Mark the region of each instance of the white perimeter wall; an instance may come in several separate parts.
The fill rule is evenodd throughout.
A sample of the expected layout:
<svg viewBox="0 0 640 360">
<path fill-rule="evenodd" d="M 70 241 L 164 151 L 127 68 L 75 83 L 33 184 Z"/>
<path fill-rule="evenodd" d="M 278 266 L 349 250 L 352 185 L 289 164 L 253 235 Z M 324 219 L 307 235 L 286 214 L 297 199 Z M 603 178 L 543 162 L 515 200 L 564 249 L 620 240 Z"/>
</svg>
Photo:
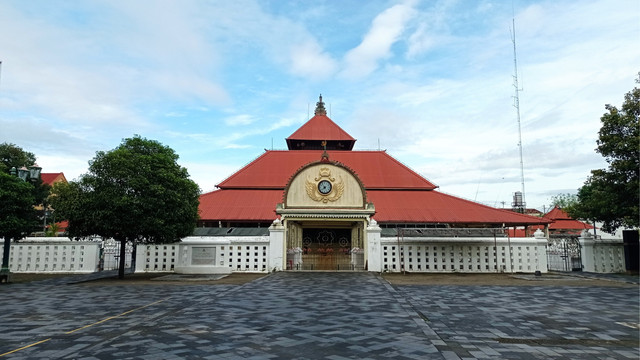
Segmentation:
<svg viewBox="0 0 640 360">
<path fill-rule="evenodd" d="M 400 242 L 395 238 L 382 238 L 371 236 L 373 240 L 367 249 L 369 270 L 395 272 L 405 270 L 411 272 L 518 272 L 529 273 L 547 271 L 546 238 L 540 238 L 421 238 L 405 238 Z M 274 230 L 270 236 L 244 237 L 186 237 L 181 243 L 137 246 L 135 264 L 136 272 L 226 273 L 235 272 L 265 272 L 284 269 L 283 249 L 279 246 L 271 247 L 279 233 Z M 29 238 L 11 244 L 10 267 L 11 272 L 84 273 L 99 271 L 101 241 L 76 241 L 58 237 L 54 238 Z M 583 270 L 591 272 L 625 272 L 624 245 L 621 240 L 604 240 L 594 239 L 587 234 L 580 238 Z"/>
<path fill-rule="evenodd" d="M 184 273 L 219 273 L 242 272 L 266 272 L 270 270 L 268 258 L 269 254 L 269 236 L 245 237 L 217 237 L 205 236 L 201 237 L 186 237 L 180 243 L 172 244 L 162 244 L 138 245 L 136 256 L 136 272 L 169 272 L 174 271 Z"/>
<path fill-rule="evenodd" d="M 496 272 L 515 272 L 532 273 L 536 271 L 547 272 L 547 260 L 545 246 L 548 241 L 544 238 L 484 238 L 405 238 L 400 242 L 394 238 L 381 238 L 382 271 L 395 272 L 405 271 L 412 272 L 467 272 L 471 273 Z"/>
<path fill-rule="evenodd" d="M 624 245 L 622 239 L 610 239 L 606 240 L 596 239 L 589 233 L 584 233 L 579 239 L 581 247 L 581 256 L 584 271 L 602 273 L 614 273 L 626 271 L 624 251 Z"/>
<path fill-rule="evenodd" d="M 11 272 L 37 273 L 41 272 L 52 273 L 90 273 L 98 270 L 101 242 L 89 241 L 72 241 L 68 238 L 50 237 L 41 237 L 37 238 L 28 238 L 24 239 L 19 242 L 12 242 L 9 260 L 9 267 Z M 0 246 L 4 246 L 4 241 L 0 238 Z"/>
</svg>

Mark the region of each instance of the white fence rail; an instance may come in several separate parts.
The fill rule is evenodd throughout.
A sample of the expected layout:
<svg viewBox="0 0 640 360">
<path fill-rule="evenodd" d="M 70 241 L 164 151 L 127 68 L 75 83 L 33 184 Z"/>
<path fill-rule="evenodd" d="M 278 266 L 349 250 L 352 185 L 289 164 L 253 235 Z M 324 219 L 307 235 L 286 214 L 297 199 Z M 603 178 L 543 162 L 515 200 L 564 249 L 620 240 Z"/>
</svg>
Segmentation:
<svg viewBox="0 0 640 360">
<path fill-rule="evenodd" d="M 463 272 L 476 273 L 517 272 L 532 273 L 536 271 L 546 272 L 548 259 L 546 251 L 547 239 L 543 237 L 520 238 L 456 237 L 406 237 L 402 239 L 378 237 L 378 250 L 369 249 L 368 260 L 370 267 L 376 261 L 382 271 L 395 272 Z M 274 230 L 270 236 L 220 236 L 186 237 L 181 243 L 141 245 L 136 246 L 135 270 L 141 272 L 220 273 L 243 272 L 267 272 L 282 266 L 288 257 L 278 253 L 279 247 L 274 245 Z M 86 273 L 117 268 L 118 245 L 112 241 L 76 241 L 58 237 L 54 238 L 29 238 L 12 243 L 9 258 L 10 271 L 17 273 Z M 580 248 L 584 272 L 625 272 L 624 247 L 622 241 L 593 239 L 588 234 L 580 238 Z M 131 254 L 133 249 L 129 244 L 127 251 L 126 267 L 132 266 Z"/>
<path fill-rule="evenodd" d="M 394 272 L 406 271 L 411 272 L 467 272 L 471 273 L 496 272 L 547 272 L 547 264 L 545 247 L 547 239 L 525 238 L 497 238 L 405 238 L 401 241 L 389 238 L 381 238 L 383 271 Z"/>
<path fill-rule="evenodd" d="M 624 250 L 624 244 L 622 240 L 610 239 L 606 240 L 596 239 L 589 233 L 583 233 L 580 241 L 582 256 L 583 270 L 588 272 L 611 273 L 623 272 L 626 270 Z"/>
<path fill-rule="evenodd" d="M 43 238 L 28 238 L 16 243 L 12 241 L 9 259 L 9 268 L 11 272 L 38 273 L 90 273 L 98 270 L 101 242 L 89 241 L 72 241 L 67 238 Z M 0 240 L 0 244 L 4 244 L 4 240 Z"/>
<path fill-rule="evenodd" d="M 186 237 L 180 244 L 138 245 L 136 260 L 136 272 L 156 272 L 179 271 L 185 273 L 219 273 L 242 272 L 268 272 L 269 236 L 243 237 L 226 237 L 204 236 L 202 237 Z"/>
</svg>

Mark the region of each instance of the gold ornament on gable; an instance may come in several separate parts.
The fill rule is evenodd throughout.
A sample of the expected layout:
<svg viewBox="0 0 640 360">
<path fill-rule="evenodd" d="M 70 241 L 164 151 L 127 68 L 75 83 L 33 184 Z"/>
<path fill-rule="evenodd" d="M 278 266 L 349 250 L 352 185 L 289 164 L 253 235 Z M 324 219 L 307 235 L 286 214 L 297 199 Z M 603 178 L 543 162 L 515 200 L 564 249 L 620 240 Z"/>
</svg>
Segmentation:
<svg viewBox="0 0 640 360">
<path fill-rule="evenodd" d="M 334 202 L 340 199 L 344 191 L 344 183 L 341 177 L 336 182 L 336 178 L 331 175 L 331 170 L 327 167 L 321 167 L 317 176 L 311 181 L 308 179 L 305 180 L 305 187 L 307 194 L 312 200 L 325 203 Z"/>
</svg>

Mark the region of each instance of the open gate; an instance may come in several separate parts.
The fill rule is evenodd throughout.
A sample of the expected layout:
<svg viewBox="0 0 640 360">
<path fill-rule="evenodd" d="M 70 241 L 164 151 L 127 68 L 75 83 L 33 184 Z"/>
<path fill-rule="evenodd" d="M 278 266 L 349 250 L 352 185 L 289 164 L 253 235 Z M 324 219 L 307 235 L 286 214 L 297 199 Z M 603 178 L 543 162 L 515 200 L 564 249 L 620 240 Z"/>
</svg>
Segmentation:
<svg viewBox="0 0 640 360">
<path fill-rule="evenodd" d="M 288 268 L 292 270 L 327 270 L 331 271 L 354 270 L 364 270 L 364 252 L 360 249 L 352 248 L 351 233 L 351 229 L 329 228 L 305 228 L 303 232 L 301 254 L 301 261 L 289 261 Z"/>
<path fill-rule="evenodd" d="M 578 238 L 572 237 L 565 237 L 561 238 L 550 238 L 547 247 L 547 256 L 548 270 L 555 271 L 582 271 L 581 248 Z"/>
<path fill-rule="evenodd" d="M 119 269 L 120 247 L 120 242 L 113 239 L 107 239 L 102 242 L 100 249 L 99 270 L 115 270 Z M 127 242 L 125 252 L 125 268 L 130 268 L 135 259 L 134 248 L 133 244 L 131 242 Z"/>
</svg>

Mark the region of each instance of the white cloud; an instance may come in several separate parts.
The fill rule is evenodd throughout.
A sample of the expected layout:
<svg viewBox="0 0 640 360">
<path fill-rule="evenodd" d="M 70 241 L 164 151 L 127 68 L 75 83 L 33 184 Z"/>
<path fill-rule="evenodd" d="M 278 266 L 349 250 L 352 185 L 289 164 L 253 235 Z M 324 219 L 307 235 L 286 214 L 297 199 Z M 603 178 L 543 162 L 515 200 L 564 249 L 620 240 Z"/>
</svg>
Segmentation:
<svg viewBox="0 0 640 360">
<path fill-rule="evenodd" d="M 217 159 L 211 159 L 205 163 L 199 162 L 185 162 L 180 164 L 188 169 L 191 179 L 199 185 L 203 193 L 213 191 L 217 188 L 215 186 L 220 183 L 229 176 L 238 170 L 237 165 L 224 164 L 215 160 Z"/>
<path fill-rule="evenodd" d="M 411 19 L 414 14 L 414 10 L 410 5 L 404 4 L 398 4 L 386 10 L 378 15 L 373 21 L 371 27 L 359 45 L 347 53 L 344 58 L 345 66 L 340 75 L 350 78 L 361 78 L 373 72 L 378 66 L 378 61 L 391 56 L 391 47 L 399 38 L 405 29 L 407 22 Z"/>
<path fill-rule="evenodd" d="M 416 31 L 410 36 L 409 41 L 409 48 L 407 52 L 407 56 L 411 58 L 428 51 L 434 47 L 439 43 L 438 39 L 430 33 L 430 30 L 426 22 L 421 22 L 418 27 Z"/>
<path fill-rule="evenodd" d="M 322 50 L 316 42 L 311 39 L 303 43 L 297 45 L 293 45 L 291 49 L 291 60 L 292 64 L 291 69 L 291 73 L 295 75 L 315 80 L 316 79 L 325 79 L 332 75 L 335 71 L 337 66 L 336 62 L 332 57 Z"/>
<path fill-rule="evenodd" d="M 240 114 L 242 115 L 237 115 L 225 118 L 224 121 L 228 126 L 240 126 L 247 125 L 251 124 L 257 120 L 251 115 L 247 114 Z"/>
<path fill-rule="evenodd" d="M 431 4 L 433 8 L 423 11 L 419 11 L 416 17 L 419 22 L 418 26 L 410 36 L 408 40 L 408 44 L 407 57 L 413 58 L 429 51 L 436 47 L 441 47 L 453 40 L 449 28 L 449 22 L 452 18 L 451 13 L 456 11 L 453 7 L 458 3 L 455 1 L 441 1 Z"/>
</svg>

